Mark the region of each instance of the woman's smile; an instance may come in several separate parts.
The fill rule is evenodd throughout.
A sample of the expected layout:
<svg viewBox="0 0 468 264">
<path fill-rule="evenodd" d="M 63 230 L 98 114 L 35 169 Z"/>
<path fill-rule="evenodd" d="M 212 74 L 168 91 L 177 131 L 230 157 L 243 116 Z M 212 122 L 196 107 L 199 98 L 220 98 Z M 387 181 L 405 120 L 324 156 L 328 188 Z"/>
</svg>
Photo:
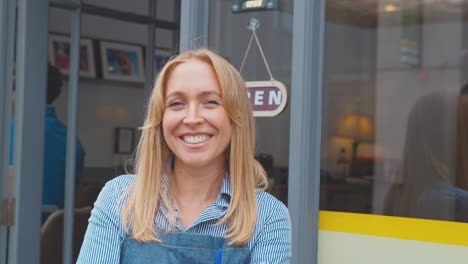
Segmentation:
<svg viewBox="0 0 468 264">
<path fill-rule="evenodd" d="M 204 134 L 202 135 L 187 135 L 181 136 L 181 139 L 185 142 L 189 144 L 198 144 L 206 141 L 210 139 L 211 137 L 210 135 Z"/>
</svg>

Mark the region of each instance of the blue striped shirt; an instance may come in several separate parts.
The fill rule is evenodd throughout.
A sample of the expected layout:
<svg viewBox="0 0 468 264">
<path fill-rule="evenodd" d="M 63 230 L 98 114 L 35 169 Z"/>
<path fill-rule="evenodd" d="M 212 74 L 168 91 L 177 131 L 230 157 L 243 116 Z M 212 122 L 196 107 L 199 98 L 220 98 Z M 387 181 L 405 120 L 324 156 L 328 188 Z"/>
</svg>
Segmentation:
<svg viewBox="0 0 468 264">
<path fill-rule="evenodd" d="M 135 182 L 135 175 L 123 175 L 108 182 L 103 189 L 94 205 L 84 240 L 77 263 L 81 264 L 96 263 L 119 263 L 121 246 L 123 240 L 127 235 L 121 223 L 121 208 L 126 199 L 119 199 L 129 186 Z M 291 252 L 291 225 L 288 210 L 283 204 L 267 192 L 257 190 L 256 194 L 258 207 L 257 212 L 257 222 L 254 232 L 248 245 L 251 251 L 251 262 L 256 264 L 265 263 L 271 264 L 282 263 L 289 263 Z M 176 231 L 211 235 L 221 237 L 226 237 L 227 224 L 216 225 L 219 219 L 226 213 L 229 206 L 231 191 L 229 176 L 225 176 L 223 185 L 216 201 L 209 206 L 190 227 L 186 228 L 176 220 Z M 155 217 L 156 226 L 164 230 L 169 230 L 170 226 L 164 215 L 168 212 L 162 205 L 161 213 Z M 178 212 L 175 207 L 176 218 Z"/>
</svg>

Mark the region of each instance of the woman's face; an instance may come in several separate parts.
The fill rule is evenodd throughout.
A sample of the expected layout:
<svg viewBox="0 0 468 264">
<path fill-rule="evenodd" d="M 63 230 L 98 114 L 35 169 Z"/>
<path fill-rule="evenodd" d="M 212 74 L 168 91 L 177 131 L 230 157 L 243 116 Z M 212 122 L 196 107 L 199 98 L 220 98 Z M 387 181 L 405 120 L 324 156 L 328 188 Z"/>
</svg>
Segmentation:
<svg viewBox="0 0 468 264">
<path fill-rule="evenodd" d="M 173 70 L 167 83 L 165 98 L 165 111 L 163 117 L 163 131 L 166 142 L 177 160 L 190 167 L 225 166 L 225 151 L 231 139 L 232 130 L 230 120 L 222 104 L 221 91 L 215 74 L 210 64 L 197 60 L 190 60 L 179 65 Z"/>
</svg>

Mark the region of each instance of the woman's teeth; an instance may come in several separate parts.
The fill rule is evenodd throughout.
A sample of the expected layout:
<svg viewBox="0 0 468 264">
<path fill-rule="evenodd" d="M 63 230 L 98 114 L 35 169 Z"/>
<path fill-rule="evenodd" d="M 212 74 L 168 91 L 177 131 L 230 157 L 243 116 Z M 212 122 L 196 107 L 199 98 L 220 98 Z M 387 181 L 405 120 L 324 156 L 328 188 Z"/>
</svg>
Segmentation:
<svg viewBox="0 0 468 264">
<path fill-rule="evenodd" d="M 182 140 L 183 139 L 186 142 L 191 144 L 195 144 L 203 142 L 209 139 L 211 137 L 206 135 L 202 135 L 200 136 L 183 136 Z"/>
</svg>

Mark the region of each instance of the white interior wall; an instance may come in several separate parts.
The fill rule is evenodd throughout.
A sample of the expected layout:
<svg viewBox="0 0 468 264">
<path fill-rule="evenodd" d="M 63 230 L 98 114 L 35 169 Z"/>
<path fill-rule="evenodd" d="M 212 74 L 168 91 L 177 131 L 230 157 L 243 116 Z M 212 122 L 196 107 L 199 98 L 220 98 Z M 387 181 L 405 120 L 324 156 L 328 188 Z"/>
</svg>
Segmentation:
<svg viewBox="0 0 468 264">
<path fill-rule="evenodd" d="M 141 125 L 144 117 L 144 108 L 145 102 L 142 83 L 127 83 L 108 81 L 100 79 L 85 79 L 81 78 L 79 86 L 78 103 L 78 136 L 86 151 L 85 164 L 86 168 L 109 168 L 122 165 L 122 160 L 125 156 L 113 154 L 114 146 L 113 134 L 116 127 L 131 127 L 135 128 Z M 147 36 L 147 26 L 123 21 L 90 15 L 83 13 L 82 19 L 81 33 L 83 37 L 100 40 L 114 41 L 120 43 L 145 45 Z M 131 5 L 127 0 L 107 0 L 93 1 L 89 0 L 84 3 L 145 15 L 148 13 L 148 0 L 131 1 Z M 49 17 L 49 31 L 69 35 L 71 22 L 71 12 L 57 8 L 50 8 Z M 60 96 L 54 104 L 59 118 L 66 123 L 67 116 L 68 82 L 66 82 Z M 159 19 L 174 20 L 174 6 L 173 1 L 165 0 L 158 0 L 157 13 Z M 172 48 L 173 34 L 170 30 L 156 29 L 155 42 L 157 47 Z"/>
</svg>

